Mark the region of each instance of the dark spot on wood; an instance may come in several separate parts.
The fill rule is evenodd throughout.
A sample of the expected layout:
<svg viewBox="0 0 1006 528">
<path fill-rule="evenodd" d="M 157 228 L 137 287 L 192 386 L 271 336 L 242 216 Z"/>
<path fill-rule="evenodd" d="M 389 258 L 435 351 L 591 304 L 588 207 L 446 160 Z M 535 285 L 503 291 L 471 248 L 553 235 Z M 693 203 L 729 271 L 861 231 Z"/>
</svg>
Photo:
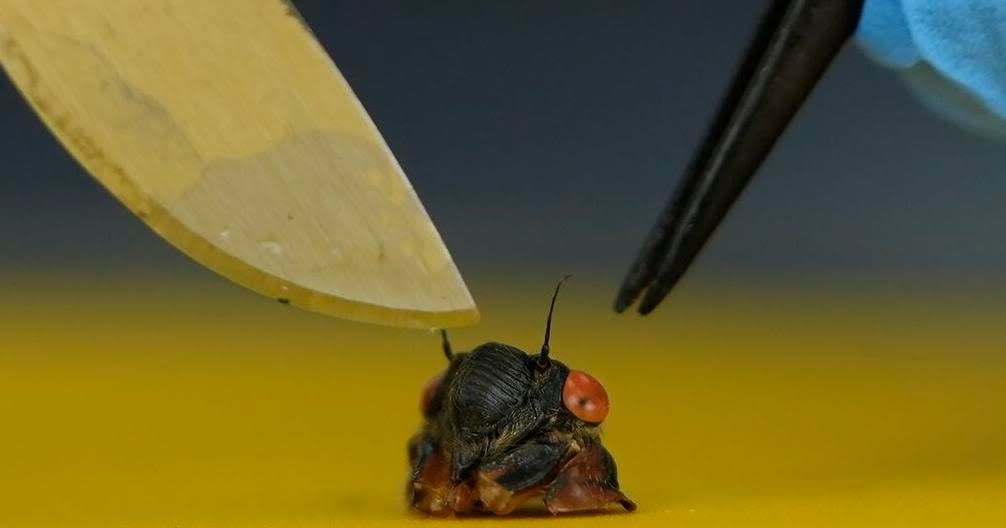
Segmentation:
<svg viewBox="0 0 1006 528">
<path fill-rule="evenodd" d="M 290 304 L 290 299 L 281 297 L 276 300 L 281 304 L 286 305 Z"/>
<path fill-rule="evenodd" d="M 289 16 L 295 20 L 309 33 L 311 33 L 310 28 L 299 11 L 291 0 L 282 0 L 285 5 L 286 16 Z"/>
</svg>

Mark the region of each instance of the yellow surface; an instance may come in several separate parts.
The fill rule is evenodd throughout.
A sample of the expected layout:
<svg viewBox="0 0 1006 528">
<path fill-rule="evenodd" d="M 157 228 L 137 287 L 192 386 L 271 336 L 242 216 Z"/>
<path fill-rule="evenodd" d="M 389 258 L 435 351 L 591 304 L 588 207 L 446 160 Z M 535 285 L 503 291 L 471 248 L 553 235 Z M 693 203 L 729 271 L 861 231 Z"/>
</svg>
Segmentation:
<svg viewBox="0 0 1006 528">
<path fill-rule="evenodd" d="M 614 401 L 604 438 L 619 464 L 623 489 L 640 504 L 639 513 L 553 519 L 530 514 L 508 519 L 431 520 L 406 513 L 402 501 L 406 440 L 416 426 L 419 386 L 443 366 L 436 335 L 337 322 L 269 303 L 222 284 L 150 278 L 125 281 L 5 277 L 0 329 L 5 341 L 0 354 L 0 526 L 205 527 L 451 526 L 500 522 L 510 526 L 1002 526 L 1006 516 L 1006 345 L 1002 304 L 983 304 L 960 297 L 891 298 L 784 295 L 774 291 L 724 293 L 687 286 L 667 309 L 649 319 L 609 315 L 607 293 L 578 280 L 561 293 L 553 332 L 553 353 L 569 364 L 597 375 Z M 492 337 L 526 348 L 537 348 L 552 283 L 482 289 L 486 324 L 454 334 L 457 349 Z"/>
<path fill-rule="evenodd" d="M 409 327 L 454 326 L 477 323 L 478 311 L 443 242 L 386 143 L 338 70 L 286 0 L 0 0 L 0 63 L 53 133 L 86 169 L 156 232 L 205 266 L 257 292 L 314 311 L 357 320 Z"/>
</svg>

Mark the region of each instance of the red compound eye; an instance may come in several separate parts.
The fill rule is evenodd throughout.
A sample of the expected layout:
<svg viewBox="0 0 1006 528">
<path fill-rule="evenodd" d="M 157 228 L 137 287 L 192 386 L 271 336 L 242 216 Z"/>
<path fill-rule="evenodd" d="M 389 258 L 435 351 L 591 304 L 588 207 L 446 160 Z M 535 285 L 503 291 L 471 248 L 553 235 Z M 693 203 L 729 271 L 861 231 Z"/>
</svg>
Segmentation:
<svg viewBox="0 0 1006 528">
<path fill-rule="evenodd" d="M 440 374 L 427 381 L 422 390 L 420 402 L 420 410 L 423 415 L 426 416 L 434 399 L 442 383 L 445 374 Z"/>
<path fill-rule="evenodd" d="M 605 390 L 599 381 L 587 373 L 576 370 L 571 370 L 564 384 L 563 391 L 563 400 L 565 407 L 578 418 L 585 422 L 597 424 L 603 422 L 609 411 L 609 400 Z"/>
</svg>

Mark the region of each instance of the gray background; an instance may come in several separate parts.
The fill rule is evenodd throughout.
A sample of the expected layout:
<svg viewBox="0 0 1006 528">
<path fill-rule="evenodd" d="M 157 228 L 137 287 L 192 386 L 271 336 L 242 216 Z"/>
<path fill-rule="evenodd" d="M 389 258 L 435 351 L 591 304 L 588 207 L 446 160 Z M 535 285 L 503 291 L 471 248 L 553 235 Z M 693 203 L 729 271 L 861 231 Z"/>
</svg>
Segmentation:
<svg viewBox="0 0 1006 528">
<path fill-rule="evenodd" d="M 658 1 L 447 2 L 305 1 L 295 2 L 380 127 L 441 231 L 465 276 L 477 282 L 504 273 L 556 277 L 564 273 L 587 274 L 612 290 L 671 189 L 721 95 L 761 9 L 760 2 Z M 708 280 L 877 283 L 900 288 L 993 284 L 1006 276 L 1006 213 L 1000 205 L 1006 194 L 1006 151 L 1003 146 L 962 131 L 928 113 L 905 91 L 896 74 L 873 65 L 854 45 L 845 50 L 694 270 L 691 277 Z M 8 270 L 47 273 L 88 270 L 99 275 L 155 270 L 186 275 L 208 274 L 148 231 L 71 160 L 5 79 L 0 85 L 0 241 L 0 265 Z"/>
</svg>

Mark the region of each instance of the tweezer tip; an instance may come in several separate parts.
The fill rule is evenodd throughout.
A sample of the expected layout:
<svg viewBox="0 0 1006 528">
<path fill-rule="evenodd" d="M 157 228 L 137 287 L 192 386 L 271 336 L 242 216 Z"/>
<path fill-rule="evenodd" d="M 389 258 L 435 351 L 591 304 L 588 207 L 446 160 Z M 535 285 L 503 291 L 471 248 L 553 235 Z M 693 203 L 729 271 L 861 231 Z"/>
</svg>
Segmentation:
<svg viewBox="0 0 1006 528">
<path fill-rule="evenodd" d="M 662 281 L 660 277 L 648 287 L 643 297 L 638 306 L 638 313 L 642 315 L 647 315 L 654 311 L 666 298 L 680 279 L 680 275 L 673 277 L 666 277 Z"/>
<path fill-rule="evenodd" d="M 640 303 L 637 310 L 640 315 L 648 315 L 658 306 L 663 299 L 663 295 L 657 296 L 652 296 L 648 293 Z"/>
<path fill-rule="evenodd" d="M 623 286 L 618 293 L 613 304 L 613 308 L 616 313 L 622 313 L 630 306 L 631 306 L 636 296 L 635 292 L 630 290 L 624 286 Z"/>
</svg>

